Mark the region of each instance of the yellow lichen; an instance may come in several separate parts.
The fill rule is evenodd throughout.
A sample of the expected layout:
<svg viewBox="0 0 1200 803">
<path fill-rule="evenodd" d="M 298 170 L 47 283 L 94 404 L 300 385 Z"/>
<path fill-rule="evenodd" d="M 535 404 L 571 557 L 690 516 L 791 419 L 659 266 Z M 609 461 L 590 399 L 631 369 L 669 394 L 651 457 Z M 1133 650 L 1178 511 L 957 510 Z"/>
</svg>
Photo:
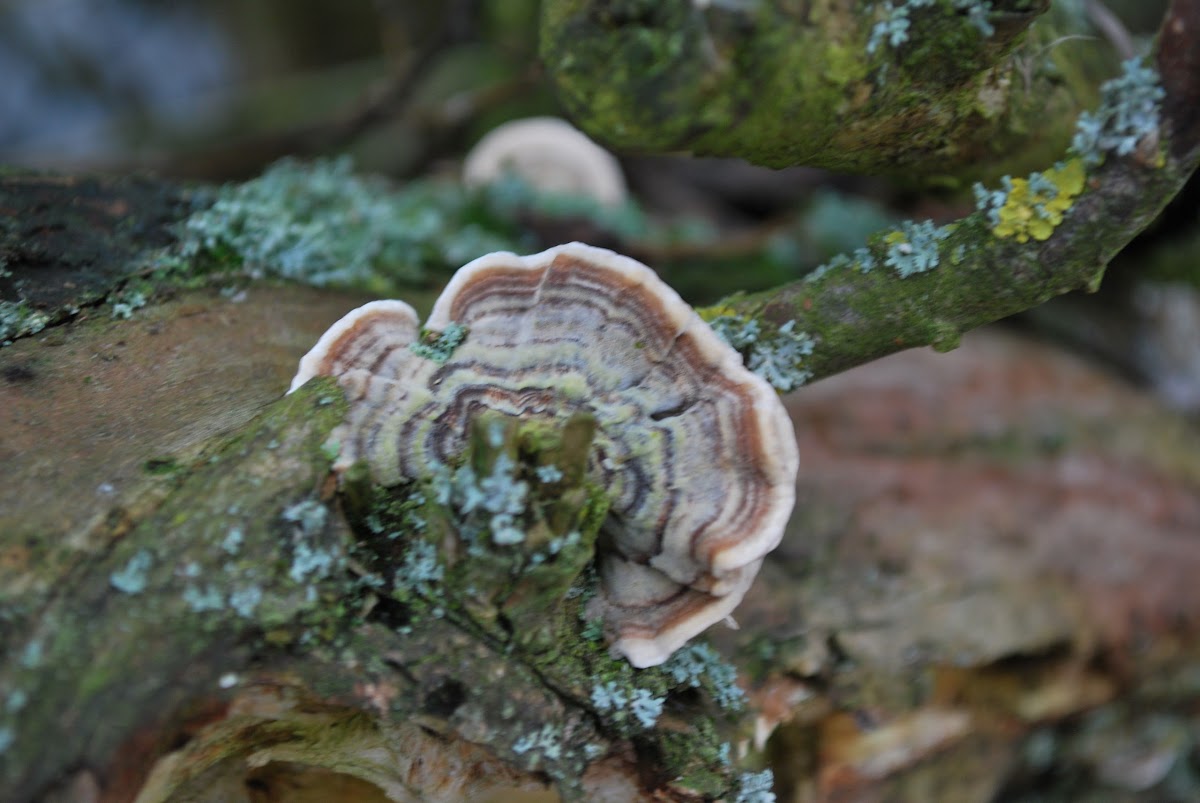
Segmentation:
<svg viewBox="0 0 1200 803">
<path fill-rule="evenodd" d="M 1024 244 L 1031 238 L 1041 241 L 1048 239 L 1083 188 L 1086 178 L 1082 159 L 1073 159 L 1040 174 L 1034 174 L 1028 179 L 1013 179 L 1004 204 L 998 211 L 998 222 L 991 231 L 998 237 L 1011 237 Z"/>
</svg>

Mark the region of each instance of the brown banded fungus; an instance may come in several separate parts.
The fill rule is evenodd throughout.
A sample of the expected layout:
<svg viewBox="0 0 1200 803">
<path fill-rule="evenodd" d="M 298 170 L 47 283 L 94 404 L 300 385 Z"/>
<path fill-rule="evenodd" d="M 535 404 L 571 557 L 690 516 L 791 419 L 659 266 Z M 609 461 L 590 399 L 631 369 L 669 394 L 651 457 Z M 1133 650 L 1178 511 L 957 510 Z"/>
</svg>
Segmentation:
<svg viewBox="0 0 1200 803">
<path fill-rule="evenodd" d="M 401 301 L 370 302 L 336 323 L 302 361 L 292 389 L 316 375 L 336 375 L 352 403 L 348 419 L 334 435 L 340 445 L 337 472 L 365 460 L 375 482 L 385 486 L 427 477 L 453 463 L 465 448 L 473 418 L 489 410 L 523 419 L 562 421 L 581 412 L 593 416 L 597 428 L 588 459 L 588 477 L 603 486 L 611 504 L 596 544 L 600 589 L 587 614 L 601 617 L 616 649 L 638 668 L 659 664 L 695 635 L 729 615 L 748 590 L 766 553 L 777 545 L 793 504 L 798 458 L 791 423 L 774 389 L 743 366 L 740 356 L 645 265 L 609 251 L 575 243 L 523 257 L 508 253 L 488 254 L 461 268 L 445 289 L 427 321 L 427 333 L 467 333 L 451 355 L 424 353 L 417 314 Z"/>
</svg>

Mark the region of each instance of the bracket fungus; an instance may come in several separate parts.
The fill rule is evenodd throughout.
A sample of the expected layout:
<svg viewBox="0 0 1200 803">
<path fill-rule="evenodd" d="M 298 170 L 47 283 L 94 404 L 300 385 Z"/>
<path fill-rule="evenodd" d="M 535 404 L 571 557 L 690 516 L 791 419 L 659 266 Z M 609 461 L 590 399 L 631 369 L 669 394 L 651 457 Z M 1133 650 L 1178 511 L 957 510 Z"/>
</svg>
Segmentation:
<svg viewBox="0 0 1200 803">
<path fill-rule="evenodd" d="M 602 205 L 617 206 L 627 199 L 626 183 L 618 159 L 564 120 L 553 117 L 533 117 L 504 123 L 483 136 L 467 155 L 463 167 L 463 181 L 467 186 L 480 187 L 493 183 L 508 173 L 514 174 L 542 192 L 590 197 Z"/>
<path fill-rule="evenodd" d="M 586 613 L 602 618 L 614 648 L 638 668 L 660 664 L 692 637 L 729 615 L 748 590 L 765 555 L 778 544 L 793 505 L 798 456 L 791 422 L 774 389 L 743 366 L 739 353 L 719 339 L 700 317 L 646 265 L 609 251 L 573 242 L 524 258 L 507 252 L 485 255 L 459 270 L 439 297 L 422 334 L 416 313 L 401 301 L 373 301 L 337 322 L 302 360 L 292 390 L 316 375 L 335 375 L 347 394 L 352 412 L 334 435 L 340 446 L 336 472 L 365 461 L 376 484 L 390 486 L 442 472 L 464 452 L 474 418 L 493 412 L 517 418 L 561 422 L 582 413 L 595 418 L 596 431 L 587 460 L 588 479 L 602 487 L 611 505 L 595 543 L 600 589 Z M 431 352 L 422 345 L 452 332 L 459 342 L 452 352 Z"/>
</svg>

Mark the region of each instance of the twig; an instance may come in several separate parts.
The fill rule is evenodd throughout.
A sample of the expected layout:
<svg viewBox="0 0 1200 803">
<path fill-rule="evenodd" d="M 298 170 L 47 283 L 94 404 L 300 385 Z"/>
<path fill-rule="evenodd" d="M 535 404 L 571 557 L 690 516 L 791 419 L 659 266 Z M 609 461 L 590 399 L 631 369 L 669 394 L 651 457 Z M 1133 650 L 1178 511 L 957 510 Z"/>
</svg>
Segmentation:
<svg viewBox="0 0 1200 803">
<path fill-rule="evenodd" d="M 1132 38 L 1128 30 L 1119 18 L 1100 0 L 1086 0 L 1085 7 L 1086 14 L 1092 23 L 1106 37 L 1123 60 L 1133 58 L 1136 54 Z"/>
<path fill-rule="evenodd" d="M 829 271 L 818 281 L 799 281 L 765 292 L 729 299 L 722 308 L 778 326 L 794 319 L 794 331 L 805 331 L 818 345 L 802 366 L 817 379 L 907 348 L 930 345 L 943 349 L 954 348 L 962 332 L 1036 306 L 1055 296 L 1077 289 L 1095 289 L 1109 261 L 1149 224 L 1184 185 L 1200 162 L 1200 49 L 1195 42 L 1200 26 L 1200 0 L 1173 0 L 1160 31 L 1157 67 L 1166 95 L 1160 106 L 1159 142 L 1166 144 L 1162 165 L 1154 165 L 1158 143 L 1146 137 L 1141 148 L 1123 157 L 1110 153 L 1105 163 L 1088 174 L 1086 187 L 1048 240 L 1023 243 L 993 235 L 982 212 L 966 217 L 938 247 L 940 261 L 935 269 L 904 278 L 882 263 L 866 274 L 851 265 Z"/>
</svg>

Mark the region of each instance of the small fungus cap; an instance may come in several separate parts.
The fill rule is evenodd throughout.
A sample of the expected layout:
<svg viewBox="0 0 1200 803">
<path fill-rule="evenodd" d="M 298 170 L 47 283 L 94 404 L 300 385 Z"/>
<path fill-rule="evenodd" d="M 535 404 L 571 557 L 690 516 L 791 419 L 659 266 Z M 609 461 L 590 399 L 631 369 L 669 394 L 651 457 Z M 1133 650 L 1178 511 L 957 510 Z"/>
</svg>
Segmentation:
<svg viewBox="0 0 1200 803">
<path fill-rule="evenodd" d="M 520 177 L 539 190 L 558 194 L 590 197 L 601 204 L 615 206 L 625 201 L 627 193 L 624 177 L 617 159 L 565 121 L 555 117 L 535 117 L 507 122 L 490 131 L 469 152 L 463 165 L 463 181 L 467 186 L 480 187 L 493 183 L 508 173 Z"/>
<path fill-rule="evenodd" d="M 744 367 L 740 357 L 646 265 L 606 250 L 572 242 L 528 257 L 494 252 L 461 268 L 443 291 L 425 326 L 434 333 L 466 326 L 467 337 L 443 362 L 420 356 L 410 347 L 421 338 L 417 316 L 408 305 L 393 300 L 368 303 L 336 323 L 301 361 L 292 389 L 316 375 L 337 376 L 351 404 L 348 419 L 333 433 L 341 448 L 335 471 L 365 460 L 375 481 L 386 486 L 432 475 L 465 450 L 473 416 L 486 409 L 521 417 L 563 421 L 581 411 L 594 417 L 598 426 L 588 464 L 589 477 L 604 488 L 612 504 L 596 547 L 601 589 L 588 614 L 602 617 L 616 649 L 638 667 L 658 665 L 696 634 L 729 615 L 748 590 L 765 555 L 778 544 L 793 505 L 798 454 L 790 419 L 774 389 Z"/>
</svg>

